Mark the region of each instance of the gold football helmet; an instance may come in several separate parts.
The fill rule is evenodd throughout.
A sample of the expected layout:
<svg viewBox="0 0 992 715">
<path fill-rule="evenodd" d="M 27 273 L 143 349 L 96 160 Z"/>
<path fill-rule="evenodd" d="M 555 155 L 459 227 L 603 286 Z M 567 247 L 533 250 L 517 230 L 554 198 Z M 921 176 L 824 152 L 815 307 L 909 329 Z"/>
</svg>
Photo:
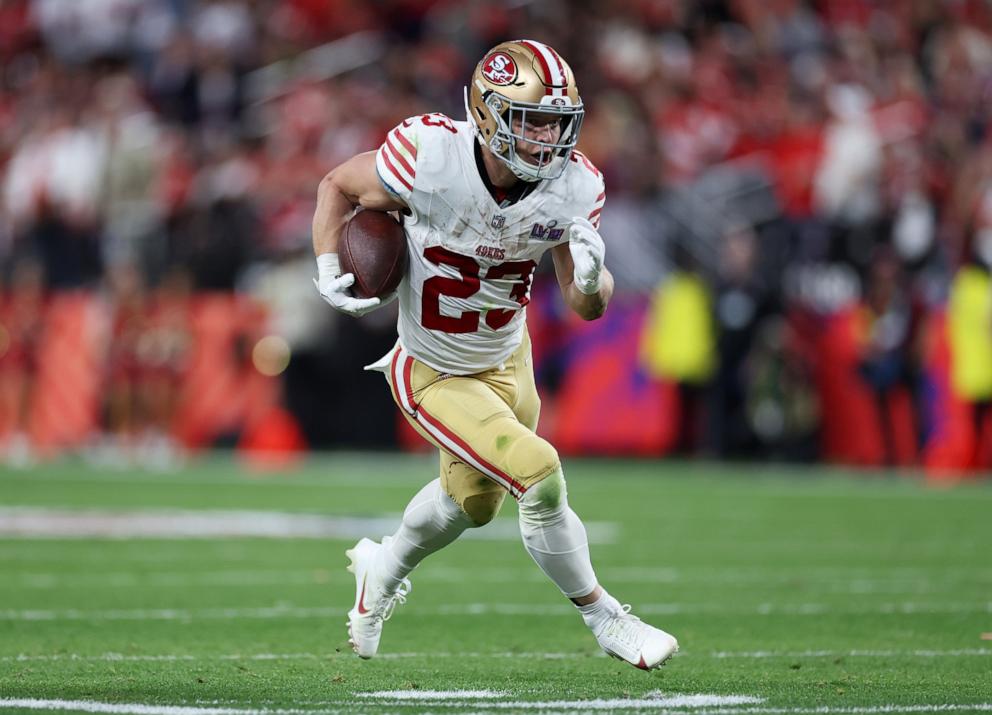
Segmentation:
<svg viewBox="0 0 992 715">
<path fill-rule="evenodd" d="M 466 88 L 465 99 L 469 122 L 474 126 L 481 141 L 521 179 L 527 181 L 558 178 L 562 173 L 577 142 L 584 112 L 571 69 L 555 50 L 545 44 L 531 40 L 514 40 L 498 45 L 487 52 L 474 70 L 470 86 Z M 557 141 L 541 141 L 525 136 L 529 116 L 540 115 L 557 115 L 560 131 Z M 540 147 L 537 163 L 519 155 L 517 148 L 518 140 Z"/>
</svg>

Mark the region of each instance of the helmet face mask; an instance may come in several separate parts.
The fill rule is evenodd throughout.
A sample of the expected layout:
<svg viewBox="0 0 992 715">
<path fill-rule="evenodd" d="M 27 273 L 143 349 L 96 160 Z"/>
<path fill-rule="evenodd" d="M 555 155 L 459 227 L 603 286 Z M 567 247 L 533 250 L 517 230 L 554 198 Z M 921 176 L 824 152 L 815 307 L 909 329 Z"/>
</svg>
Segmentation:
<svg viewBox="0 0 992 715">
<path fill-rule="evenodd" d="M 520 40 L 501 44 L 491 50 L 476 67 L 470 87 L 466 88 L 466 105 L 469 121 L 473 124 L 481 142 L 520 179 L 527 181 L 558 178 L 563 173 L 578 139 L 584 112 L 570 68 L 550 47 L 531 40 Z M 534 124 L 535 115 L 541 123 L 558 119 L 560 130 L 556 139 L 553 132 L 539 139 L 528 135 L 527 126 Z M 522 155 L 518 148 L 523 146 L 539 150 Z M 542 158 L 537 163 L 526 158 L 535 154 Z"/>
</svg>

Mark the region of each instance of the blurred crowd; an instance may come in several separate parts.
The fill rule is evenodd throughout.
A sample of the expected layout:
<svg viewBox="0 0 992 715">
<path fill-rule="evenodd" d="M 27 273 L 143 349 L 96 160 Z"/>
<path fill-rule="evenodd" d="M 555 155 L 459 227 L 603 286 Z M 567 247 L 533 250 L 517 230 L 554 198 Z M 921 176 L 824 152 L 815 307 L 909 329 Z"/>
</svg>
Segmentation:
<svg viewBox="0 0 992 715">
<path fill-rule="evenodd" d="M 992 6 L 983 0 L 540 0 L 85 0 L 0 0 L 0 262 L 5 298 L 0 346 L 0 392 L 7 435 L 21 435 L 32 374 L 32 353 L 47 296 L 80 288 L 100 294 L 110 323 L 103 426 L 110 432 L 169 434 L 168 382 L 180 380 L 190 341 L 177 304 L 202 291 L 239 291 L 260 296 L 299 359 L 288 382 L 310 386 L 346 341 L 389 345 L 390 320 L 372 315 L 358 327 L 334 319 L 314 301 L 294 302 L 311 273 L 310 224 L 318 179 L 343 159 L 376 147 L 388 129 L 409 115 L 438 110 L 462 119 L 464 83 L 484 50 L 509 37 L 531 37 L 550 43 L 572 64 L 587 111 L 580 146 L 606 175 L 608 199 L 602 222 L 621 299 L 651 298 L 642 340 L 645 370 L 679 386 L 679 450 L 721 457 L 764 455 L 816 459 L 824 402 L 814 386 L 818 358 L 815 336 L 827 318 L 851 311 L 856 378 L 877 399 L 885 462 L 898 462 L 889 434 L 890 393 L 908 394 L 918 461 L 932 429 L 926 385 L 934 314 L 946 323 L 953 397 L 971 410 L 971 466 L 992 463 L 992 132 Z M 118 397 L 136 378 L 147 396 L 138 403 Z"/>
</svg>

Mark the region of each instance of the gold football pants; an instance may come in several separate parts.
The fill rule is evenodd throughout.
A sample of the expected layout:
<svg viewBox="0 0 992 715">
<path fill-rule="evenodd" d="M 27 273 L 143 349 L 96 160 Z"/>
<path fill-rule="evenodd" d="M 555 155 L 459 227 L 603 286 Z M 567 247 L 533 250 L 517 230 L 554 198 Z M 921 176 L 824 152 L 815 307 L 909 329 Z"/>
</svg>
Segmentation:
<svg viewBox="0 0 992 715">
<path fill-rule="evenodd" d="M 440 479 L 446 492 L 476 524 L 485 524 L 497 514 L 507 492 L 518 499 L 532 486 L 560 467 L 558 454 L 549 443 L 535 434 L 541 404 L 534 380 L 529 337 L 525 334 L 521 345 L 502 367 L 467 376 L 458 376 L 441 373 L 409 355 L 400 344 L 395 350 L 386 375 L 394 399 L 411 425 L 441 452 Z"/>
</svg>

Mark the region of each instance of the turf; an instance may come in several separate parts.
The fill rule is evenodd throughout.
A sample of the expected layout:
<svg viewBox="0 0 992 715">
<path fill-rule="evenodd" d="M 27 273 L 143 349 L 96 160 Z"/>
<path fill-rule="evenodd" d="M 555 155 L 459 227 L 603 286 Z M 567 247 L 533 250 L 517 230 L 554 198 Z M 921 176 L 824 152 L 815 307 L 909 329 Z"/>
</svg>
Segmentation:
<svg viewBox="0 0 992 715">
<path fill-rule="evenodd" d="M 937 490 L 913 475 L 783 467 L 763 468 L 650 462 L 573 460 L 566 463 L 570 502 L 585 520 L 613 525 L 613 542 L 592 545 L 602 583 L 644 618 L 678 635 L 683 649 L 662 671 L 643 673 L 602 655 L 572 608 L 542 576 L 517 541 L 463 539 L 417 568 L 409 601 L 386 626 L 379 658 L 362 662 L 347 649 L 344 621 L 354 595 L 343 552 L 354 540 L 286 538 L 147 538 L 143 539 L 0 537 L 0 714 L 47 706 L 112 711 L 194 715 L 287 711 L 394 713 L 589 712 L 771 713 L 776 712 L 979 712 L 992 710 L 992 624 L 992 485 L 988 481 Z M 116 511 L 179 509 L 244 510 L 354 516 L 395 516 L 436 467 L 429 458 L 385 455 L 338 455 L 315 459 L 293 472 L 258 474 L 224 457 L 203 460 L 175 473 L 99 470 L 76 463 L 0 472 L 0 506 Z M 501 517 L 512 531 L 514 507 L 508 504 Z M 739 704 L 715 698 L 732 695 L 752 698 Z M 412 693 L 368 697 L 383 690 Z"/>
</svg>

